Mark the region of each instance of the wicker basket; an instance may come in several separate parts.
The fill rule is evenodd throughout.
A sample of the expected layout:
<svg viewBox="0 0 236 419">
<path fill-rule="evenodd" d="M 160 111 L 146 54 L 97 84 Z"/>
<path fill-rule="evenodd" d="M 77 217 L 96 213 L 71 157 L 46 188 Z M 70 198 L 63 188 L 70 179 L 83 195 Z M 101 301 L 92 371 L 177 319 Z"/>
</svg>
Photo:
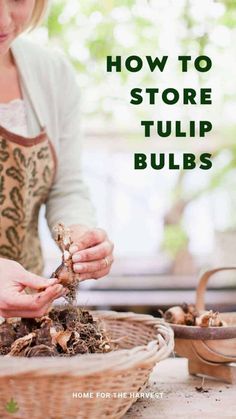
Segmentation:
<svg viewBox="0 0 236 419">
<path fill-rule="evenodd" d="M 168 357 L 174 347 L 173 330 L 161 320 L 147 315 L 140 315 L 132 313 L 120 313 L 109 311 L 94 311 L 92 313 L 95 319 L 101 319 L 107 331 L 112 339 L 119 339 L 119 350 L 104 354 L 87 354 L 70 358 L 28 358 L 0 357 L 0 418 L 33 419 L 72 419 L 121 418 L 137 398 L 133 397 L 118 397 L 118 393 L 136 393 L 145 387 L 150 373 L 157 362 Z M 13 415 L 6 412 L 6 404 L 13 398 L 20 409 Z"/>
<path fill-rule="evenodd" d="M 189 359 L 189 372 L 192 374 L 202 374 L 214 377 L 230 383 L 236 382 L 236 366 L 230 363 L 236 363 L 236 313 L 220 313 L 220 317 L 227 323 L 227 326 L 219 327 L 206 327 L 206 328 L 195 326 L 171 325 L 174 331 L 175 337 L 175 350 L 178 355 Z M 205 292 L 208 281 L 214 274 L 221 271 L 236 270 L 236 267 L 224 267 L 207 271 L 201 277 L 197 288 L 196 301 L 196 307 L 200 313 L 204 311 L 205 307 Z"/>
</svg>

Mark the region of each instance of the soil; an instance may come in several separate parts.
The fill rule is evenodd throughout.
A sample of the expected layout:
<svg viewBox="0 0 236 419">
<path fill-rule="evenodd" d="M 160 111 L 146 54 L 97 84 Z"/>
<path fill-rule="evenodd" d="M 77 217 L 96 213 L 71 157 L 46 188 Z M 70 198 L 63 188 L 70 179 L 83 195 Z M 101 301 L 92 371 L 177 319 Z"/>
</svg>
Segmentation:
<svg viewBox="0 0 236 419">
<path fill-rule="evenodd" d="M 0 326 L 0 355 L 25 357 L 44 356 L 54 356 L 65 357 L 88 353 L 104 353 L 109 352 L 113 349 L 112 344 L 100 322 L 94 320 L 92 316 L 88 311 L 71 306 L 66 306 L 62 308 L 52 308 L 48 314 L 40 318 L 6 319 Z"/>
<path fill-rule="evenodd" d="M 76 307 L 76 294 L 78 287 L 78 279 L 73 271 L 72 256 L 69 251 L 70 245 L 72 244 L 71 235 L 71 231 L 61 223 L 54 227 L 56 235 L 55 239 L 59 246 L 62 252 L 62 260 L 61 264 L 51 276 L 59 279 L 68 292 L 64 298 L 68 304 L 62 307 L 51 309 L 48 314 L 40 318 L 5 319 L 0 326 L 0 355 L 11 356 L 31 357 L 38 356 L 57 356 L 61 357 L 72 356 L 88 353 L 102 353 L 109 352 L 115 348 L 102 326 L 101 322 L 95 321 L 90 312 Z"/>
</svg>

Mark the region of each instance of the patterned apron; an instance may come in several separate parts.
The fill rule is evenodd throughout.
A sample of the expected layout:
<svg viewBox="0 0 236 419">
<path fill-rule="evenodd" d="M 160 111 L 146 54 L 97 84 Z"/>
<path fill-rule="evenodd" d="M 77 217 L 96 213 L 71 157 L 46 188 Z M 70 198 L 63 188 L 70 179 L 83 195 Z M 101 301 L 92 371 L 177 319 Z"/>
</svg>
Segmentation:
<svg viewBox="0 0 236 419">
<path fill-rule="evenodd" d="M 43 262 L 38 230 L 38 216 L 41 205 L 46 201 L 55 176 L 56 166 L 56 158 L 54 149 L 50 141 L 44 127 L 41 131 L 39 135 L 33 138 L 28 138 L 15 134 L 0 126 L 0 257 L 11 259 L 20 263 L 26 269 L 37 274 L 42 274 L 43 266 Z"/>
</svg>

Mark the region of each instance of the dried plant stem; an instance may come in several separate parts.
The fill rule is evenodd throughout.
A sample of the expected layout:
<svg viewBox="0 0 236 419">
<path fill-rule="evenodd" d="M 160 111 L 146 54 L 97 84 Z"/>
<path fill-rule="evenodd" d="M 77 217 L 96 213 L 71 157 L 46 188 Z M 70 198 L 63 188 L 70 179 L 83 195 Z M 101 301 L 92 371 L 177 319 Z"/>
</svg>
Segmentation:
<svg viewBox="0 0 236 419">
<path fill-rule="evenodd" d="M 65 227 L 63 223 L 59 223 L 54 227 L 55 235 L 55 240 L 62 252 L 62 262 L 60 266 L 52 273 L 51 277 L 58 278 L 63 285 L 69 290 L 68 294 L 64 297 L 71 306 L 76 306 L 76 293 L 78 286 L 78 281 L 76 275 L 73 270 L 72 256 L 69 251 L 69 249 L 72 243 L 71 236 L 71 230 Z M 67 275 L 65 279 L 65 271 Z"/>
</svg>

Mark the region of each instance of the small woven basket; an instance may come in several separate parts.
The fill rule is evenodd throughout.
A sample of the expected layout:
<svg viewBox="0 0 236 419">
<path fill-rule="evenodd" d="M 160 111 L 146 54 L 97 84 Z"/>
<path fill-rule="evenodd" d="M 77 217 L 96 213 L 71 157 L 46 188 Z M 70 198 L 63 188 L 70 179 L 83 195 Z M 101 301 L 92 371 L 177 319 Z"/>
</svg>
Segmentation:
<svg viewBox="0 0 236 419">
<path fill-rule="evenodd" d="M 157 362 L 168 357 L 174 347 L 173 330 L 161 320 L 151 316 L 131 313 L 120 313 L 109 311 L 94 311 L 92 313 L 95 319 L 100 319 L 112 340 L 118 340 L 119 350 L 104 354 L 88 354 L 68 358 L 46 357 L 30 358 L 8 357 L 0 357 L 0 418 L 31 419 L 86 419 L 121 418 L 136 400 L 135 394 L 144 388 L 147 383 L 150 373 Z M 19 408 L 14 415 L 7 413 L 7 404 L 12 398 Z M 120 397 L 119 392 L 126 396 Z"/>
</svg>

